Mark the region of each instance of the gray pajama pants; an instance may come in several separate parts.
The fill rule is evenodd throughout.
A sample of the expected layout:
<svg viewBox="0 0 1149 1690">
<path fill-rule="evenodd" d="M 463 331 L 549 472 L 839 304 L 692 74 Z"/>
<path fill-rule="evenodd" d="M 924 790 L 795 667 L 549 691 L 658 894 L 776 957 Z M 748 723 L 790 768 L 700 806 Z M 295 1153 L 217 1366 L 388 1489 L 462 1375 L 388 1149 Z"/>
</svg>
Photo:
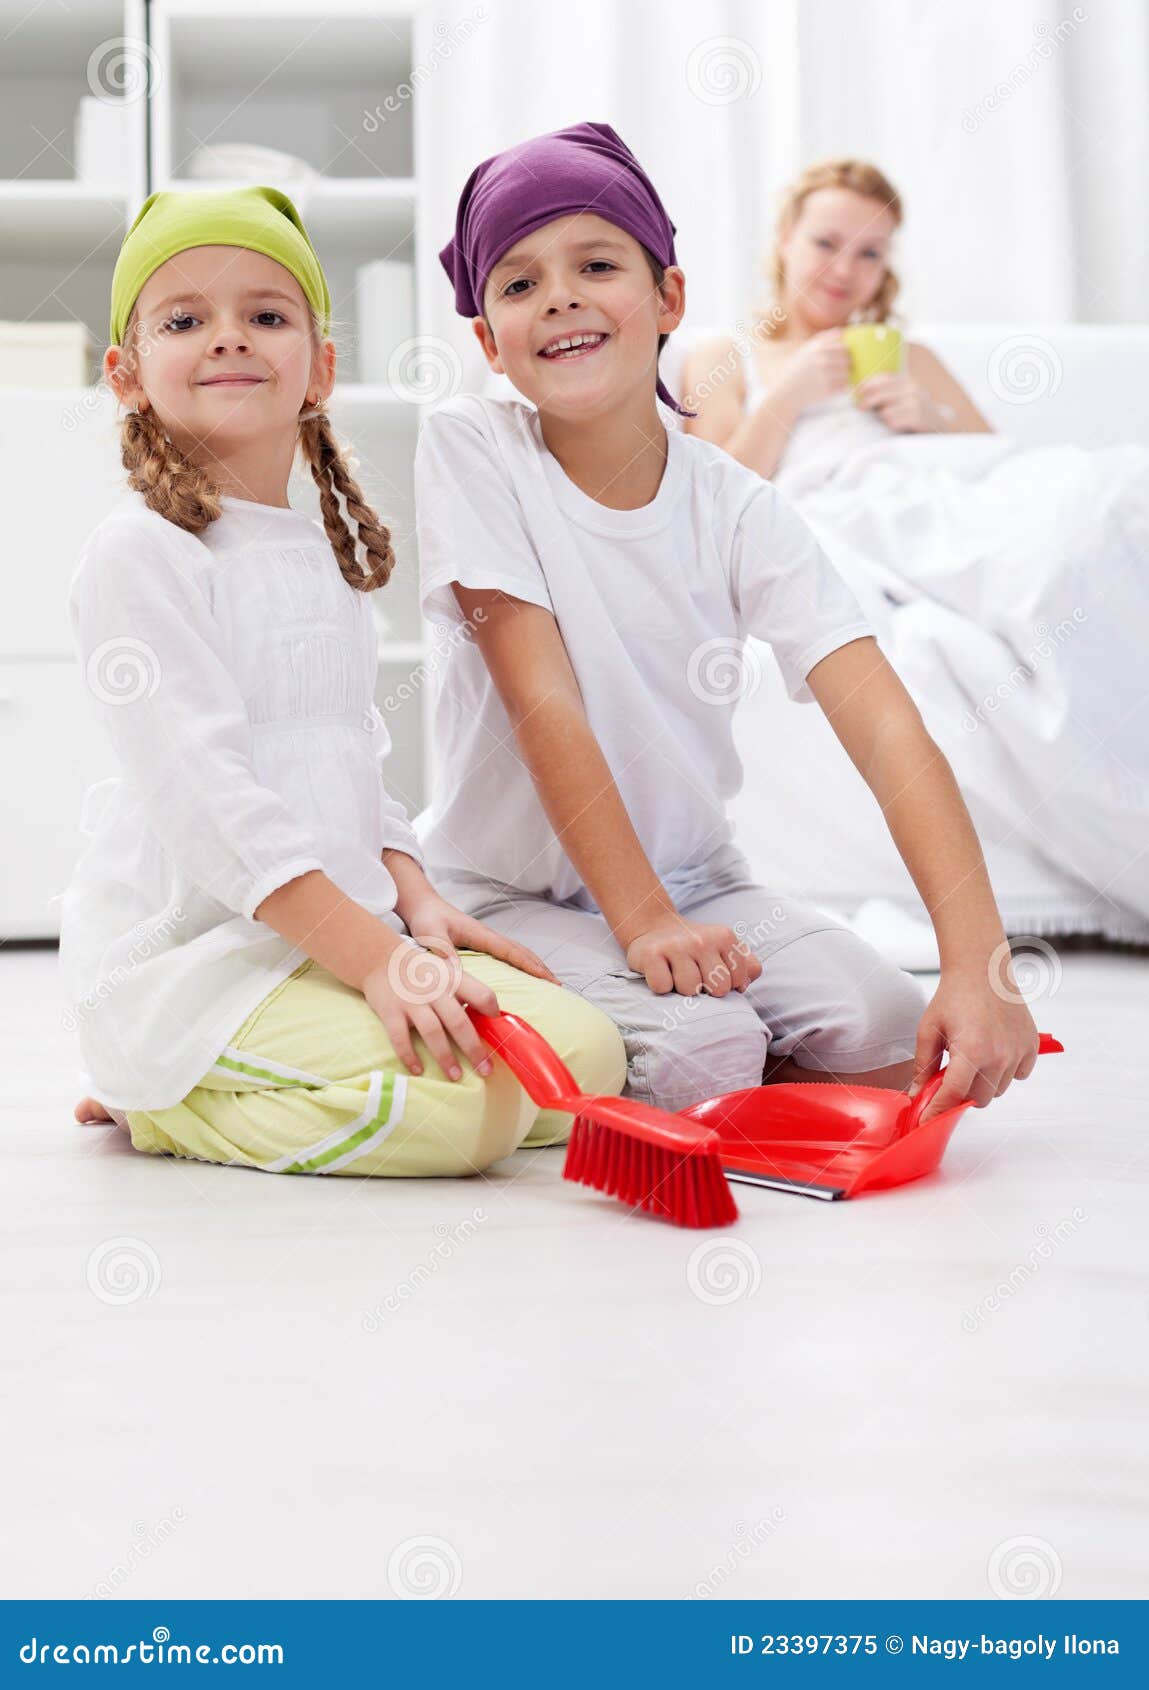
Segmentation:
<svg viewBox="0 0 1149 1690">
<path fill-rule="evenodd" d="M 727 925 L 746 941 L 762 963 L 762 974 L 743 992 L 731 991 L 724 997 L 652 993 L 643 976 L 630 969 L 604 917 L 569 900 L 560 904 L 475 875 L 454 873 L 446 880 L 431 876 L 439 891 L 462 909 L 538 953 L 564 984 L 605 1011 L 622 1032 L 629 1062 L 625 1094 L 671 1112 L 716 1095 L 761 1084 L 766 1056 L 786 1055 L 813 1072 L 862 1072 L 913 1057 L 918 1024 L 928 1001 L 922 985 L 838 921 L 814 905 L 772 892 L 755 881 L 746 858 L 734 844 L 724 844 L 698 870 L 662 879 L 679 912 L 695 921 Z"/>
</svg>

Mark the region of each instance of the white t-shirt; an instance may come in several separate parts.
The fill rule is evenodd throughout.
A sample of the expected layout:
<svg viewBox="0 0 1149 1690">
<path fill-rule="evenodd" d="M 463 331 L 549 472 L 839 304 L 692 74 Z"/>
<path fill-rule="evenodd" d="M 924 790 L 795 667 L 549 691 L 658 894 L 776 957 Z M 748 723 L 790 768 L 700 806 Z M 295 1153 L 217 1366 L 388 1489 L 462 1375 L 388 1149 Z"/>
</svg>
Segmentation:
<svg viewBox="0 0 1149 1690">
<path fill-rule="evenodd" d="M 576 487 L 544 444 L 537 412 L 526 403 L 464 395 L 441 406 L 421 426 L 415 468 L 422 607 L 429 620 L 442 626 L 430 668 L 435 676 L 434 781 L 430 804 L 415 820 L 431 881 L 466 907 L 469 889 L 451 876 L 476 876 L 593 910 L 597 907 L 555 835 L 515 742 L 514 732 L 450 584 L 498 590 L 553 611 L 577 678 L 588 717 L 648 858 L 663 880 L 691 870 L 733 835 L 725 807 L 743 780 L 731 729 L 737 699 L 752 692 L 762 657 L 744 639 L 753 634 L 772 646 L 792 699 L 814 701 L 804 677 L 821 658 L 848 641 L 875 634 L 857 599 L 802 520 L 768 482 L 710 443 L 670 429 L 667 465 L 654 500 L 639 509 L 611 510 Z"/>
<path fill-rule="evenodd" d="M 68 1004 L 64 1020 L 80 1032 L 83 1089 L 123 1110 L 159 1109 L 179 1102 L 200 1080 L 252 1010 L 307 955 L 252 914 L 270 892 L 308 870 L 321 869 L 353 899 L 402 934 L 394 881 L 380 858 L 385 847 L 423 857 L 403 807 L 386 796 L 381 769 L 391 738 L 374 702 L 378 638 L 369 599 L 346 583 L 322 526 L 304 513 L 225 497 L 222 516 L 196 537 L 154 514 L 134 491 L 89 536 L 70 584 L 67 609 L 89 696 L 113 743 L 123 774 L 88 795 L 90 833 L 63 898 L 60 964 Z"/>
</svg>

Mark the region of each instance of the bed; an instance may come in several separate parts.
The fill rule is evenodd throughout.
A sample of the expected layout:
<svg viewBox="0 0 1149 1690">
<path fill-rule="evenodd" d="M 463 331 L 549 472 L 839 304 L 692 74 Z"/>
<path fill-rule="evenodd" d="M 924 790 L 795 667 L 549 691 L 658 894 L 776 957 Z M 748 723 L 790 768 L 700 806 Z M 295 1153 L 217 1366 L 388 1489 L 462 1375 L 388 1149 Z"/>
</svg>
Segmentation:
<svg viewBox="0 0 1149 1690">
<path fill-rule="evenodd" d="M 747 779 L 732 808 L 742 844 L 767 884 L 809 899 L 851 921 L 905 966 L 926 969 L 937 966 L 929 920 L 872 797 L 817 708 L 794 704 L 785 693 L 777 666 L 763 646 L 762 681 L 740 707 L 737 734 Z M 919 326 L 913 337 L 932 348 L 962 382 L 995 429 L 1027 445 L 1114 448 L 1149 442 L 1149 328 L 1069 325 L 1036 329 L 1015 325 Z M 995 895 L 1011 938 L 1042 941 L 1069 935 L 1101 935 L 1105 940 L 1141 946 L 1149 944 L 1149 827 L 1138 844 L 1136 823 L 1142 810 L 1144 755 L 1130 778 L 1138 781 L 1136 803 L 1126 808 L 1118 863 L 1121 897 L 1111 896 L 1104 860 L 1065 850 L 1061 831 L 1041 810 L 1045 825 L 1030 819 L 1006 764 L 989 777 L 993 732 L 983 733 L 978 764 L 969 764 L 969 748 L 955 732 L 950 734 L 953 755 L 939 732 L 934 734 L 950 754 L 985 851 Z M 933 606 L 917 605 L 931 623 L 932 661 L 916 670 L 912 646 L 902 645 L 906 662 L 896 656 L 896 636 L 884 645 L 934 731 L 926 696 L 933 691 L 930 675 L 945 665 L 961 674 L 965 653 L 957 656 L 964 629 L 951 611 L 951 634 L 939 633 Z M 714 332 L 680 330 L 663 353 L 663 370 L 673 391 L 679 392 L 683 357 L 694 337 Z M 825 514 L 812 495 L 792 497 L 797 509 Z M 1090 825 L 1087 807 L 1077 820 L 1086 842 Z M 1074 871 L 1084 861 L 1102 861 L 1092 874 Z M 819 535 L 834 556 L 832 524 Z M 856 561 L 843 571 L 861 588 Z M 963 779 L 962 758 L 979 777 Z M 1056 453 L 1040 460 L 1057 467 Z"/>
</svg>

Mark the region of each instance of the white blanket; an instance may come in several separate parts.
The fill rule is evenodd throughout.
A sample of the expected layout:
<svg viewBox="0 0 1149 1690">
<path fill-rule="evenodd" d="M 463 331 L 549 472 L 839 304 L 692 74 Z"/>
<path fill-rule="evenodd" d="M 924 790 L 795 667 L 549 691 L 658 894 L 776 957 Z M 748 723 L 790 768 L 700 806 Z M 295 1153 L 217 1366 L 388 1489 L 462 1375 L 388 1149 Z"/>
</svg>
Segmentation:
<svg viewBox="0 0 1149 1690">
<path fill-rule="evenodd" d="M 1002 435 L 873 435 L 873 418 L 857 414 L 848 395 L 815 408 L 801 423 L 774 481 L 809 522 L 873 619 L 883 650 L 902 678 L 965 791 L 975 791 L 1017 835 L 1051 862 L 1149 922 L 1149 447 L 1028 446 Z"/>
</svg>

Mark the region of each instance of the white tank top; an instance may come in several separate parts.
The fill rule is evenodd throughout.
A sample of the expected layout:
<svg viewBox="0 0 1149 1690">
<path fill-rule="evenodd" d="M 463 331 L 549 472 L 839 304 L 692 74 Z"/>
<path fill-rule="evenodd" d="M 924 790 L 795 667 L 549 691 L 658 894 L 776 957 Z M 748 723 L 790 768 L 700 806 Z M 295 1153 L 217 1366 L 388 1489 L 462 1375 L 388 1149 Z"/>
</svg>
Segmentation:
<svg viewBox="0 0 1149 1690">
<path fill-rule="evenodd" d="M 807 490 L 827 480 L 849 453 L 891 439 L 891 431 L 874 412 L 861 410 L 854 404 L 852 389 L 806 407 L 797 419 L 772 480 L 785 495 Z M 751 346 L 741 347 L 748 413 L 760 403 L 766 391 Z"/>
</svg>

